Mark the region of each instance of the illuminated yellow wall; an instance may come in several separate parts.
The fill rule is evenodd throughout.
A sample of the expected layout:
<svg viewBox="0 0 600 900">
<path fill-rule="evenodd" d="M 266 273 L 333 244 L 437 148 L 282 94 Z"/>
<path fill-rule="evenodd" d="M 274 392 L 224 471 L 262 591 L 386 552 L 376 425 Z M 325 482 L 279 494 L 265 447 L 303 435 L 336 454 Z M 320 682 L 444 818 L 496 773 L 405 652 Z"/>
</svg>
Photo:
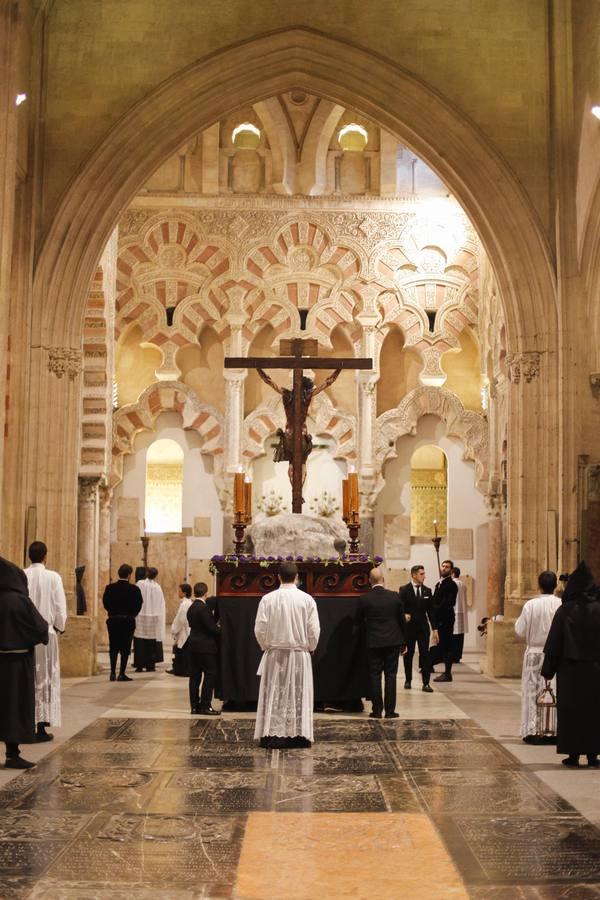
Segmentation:
<svg viewBox="0 0 600 900">
<path fill-rule="evenodd" d="M 471 329 L 465 328 L 459 338 L 461 347 L 459 351 L 453 350 L 446 352 L 442 358 L 442 367 L 447 376 L 447 380 L 444 386 L 458 396 L 466 409 L 481 412 L 481 396 L 480 357 L 479 342 Z"/>
<path fill-rule="evenodd" d="M 181 349 L 177 355 L 177 363 L 182 372 L 181 380 L 192 388 L 202 402 L 214 407 L 223 413 L 225 409 L 225 381 L 223 373 L 223 345 L 211 327 L 205 327 L 202 331 L 197 345 L 189 345 Z"/>
<path fill-rule="evenodd" d="M 419 385 L 418 375 L 422 368 L 422 361 L 414 351 L 404 349 L 404 340 L 401 330 L 396 327 L 392 327 L 386 337 L 381 350 L 380 363 L 381 376 L 377 386 L 377 415 L 398 406 L 407 393 Z"/>
<path fill-rule="evenodd" d="M 141 346 L 142 332 L 138 326 L 134 326 L 125 332 L 118 343 L 116 353 L 115 375 L 118 387 L 119 406 L 123 406 L 137 401 L 141 393 L 156 380 L 155 372 L 162 362 L 162 354 L 159 349 L 151 345 Z"/>
</svg>

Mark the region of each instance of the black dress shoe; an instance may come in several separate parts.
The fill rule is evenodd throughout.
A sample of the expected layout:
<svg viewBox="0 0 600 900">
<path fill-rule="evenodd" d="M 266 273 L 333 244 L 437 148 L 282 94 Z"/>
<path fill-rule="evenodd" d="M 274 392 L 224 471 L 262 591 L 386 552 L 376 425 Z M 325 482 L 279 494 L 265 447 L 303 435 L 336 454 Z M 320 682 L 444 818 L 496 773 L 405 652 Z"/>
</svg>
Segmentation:
<svg viewBox="0 0 600 900">
<path fill-rule="evenodd" d="M 142 673 L 143 671 L 143 667 L 136 667 L 135 670 L 136 673 Z"/>
<path fill-rule="evenodd" d="M 134 680 L 122 672 L 118 677 L 117 680 L 121 682 L 128 682 Z"/>
<path fill-rule="evenodd" d="M 42 732 L 37 732 L 35 738 L 35 742 L 38 743 L 48 742 L 54 740 L 54 735 L 44 731 Z"/>
<path fill-rule="evenodd" d="M 384 714 L 386 719 L 391 719 L 400 718 L 400 716 L 397 712 L 393 711 L 395 712 L 388 713 Z"/>
<path fill-rule="evenodd" d="M 382 717 L 382 712 L 380 712 L 372 711 L 369 715 L 370 718 L 374 718 L 381 719 Z"/>
<path fill-rule="evenodd" d="M 588 755 L 587 758 L 588 767 L 596 768 L 600 767 L 600 762 L 597 755 Z"/>
<path fill-rule="evenodd" d="M 454 680 L 453 679 L 452 675 L 446 674 L 445 673 L 438 676 L 433 679 L 436 682 L 451 682 Z"/>
<path fill-rule="evenodd" d="M 423 684 L 422 690 L 423 692 L 432 693 L 433 693 L 433 689 L 431 688 L 429 684 L 425 684 L 424 686 Z"/>
<path fill-rule="evenodd" d="M 404 684 L 404 689 L 407 690 L 411 689 L 411 681 L 406 680 Z"/>
<path fill-rule="evenodd" d="M 116 674 L 115 672 L 111 672 L 110 674 L 110 678 L 109 679 L 111 682 L 116 680 Z"/>
<path fill-rule="evenodd" d="M 199 707 L 197 711 L 199 715 L 214 716 L 220 716 L 222 712 L 214 710 L 212 707 Z"/>
<path fill-rule="evenodd" d="M 23 770 L 33 768 L 35 765 L 35 763 L 26 760 L 20 756 L 12 757 L 6 759 L 5 764 L 5 768 L 19 769 Z"/>
<path fill-rule="evenodd" d="M 567 757 L 561 761 L 564 766 L 575 768 L 579 768 L 579 757 L 573 755 Z"/>
</svg>

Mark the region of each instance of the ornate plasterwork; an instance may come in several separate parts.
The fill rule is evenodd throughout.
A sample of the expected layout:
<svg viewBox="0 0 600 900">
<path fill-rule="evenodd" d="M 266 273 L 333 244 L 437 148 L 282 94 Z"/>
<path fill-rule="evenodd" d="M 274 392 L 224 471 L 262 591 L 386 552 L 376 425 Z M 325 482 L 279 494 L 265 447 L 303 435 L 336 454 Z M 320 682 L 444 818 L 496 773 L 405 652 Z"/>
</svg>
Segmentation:
<svg viewBox="0 0 600 900">
<path fill-rule="evenodd" d="M 540 353 L 535 351 L 510 354 L 507 357 L 507 361 L 510 381 L 515 384 L 519 384 L 522 377 L 528 383 L 538 376 L 540 371 Z"/>
<path fill-rule="evenodd" d="M 488 470 L 489 443 L 487 423 L 483 416 L 465 409 L 459 399 L 452 393 L 443 388 L 429 387 L 424 386 L 415 389 L 408 394 L 396 409 L 387 411 L 377 418 L 377 433 L 376 456 L 377 468 L 380 473 L 386 461 L 396 457 L 396 442 L 402 434 L 416 434 L 418 420 L 425 415 L 433 415 L 441 419 L 444 424 L 448 435 L 457 437 L 464 443 L 464 459 L 472 460 L 475 464 L 477 488 L 483 489 Z"/>
<path fill-rule="evenodd" d="M 74 380 L 80 373 L 82 368 L 82 351 L 77 349 L 62 347 L 48 347 L 48 370 L 54 374 L 60 379 L 66 374 L 70 380 Z"/>
<path fill-rule="evenodd" d="M 203 440 L 200 452 L 214 455 L 216 475 L 220 474 L 224 449 L 224 435 L 223 418 L 217 410 L 202 403 L 192 389 L 183 383 L 176 381 L 163 381 L 153 384 L 144 391 L 136 403 L 126 405 L 115 412 L 113 416 L 113 466 L 111 476 L 111 487 L 115 486 L 122 478 L 123 456 L 134 452 L 135 437 L 140 431 L 153 430 L 157 418 L 162 412 L 173 411 L 181 415 L 183 429 L 196 431 Z"/>
</svg>

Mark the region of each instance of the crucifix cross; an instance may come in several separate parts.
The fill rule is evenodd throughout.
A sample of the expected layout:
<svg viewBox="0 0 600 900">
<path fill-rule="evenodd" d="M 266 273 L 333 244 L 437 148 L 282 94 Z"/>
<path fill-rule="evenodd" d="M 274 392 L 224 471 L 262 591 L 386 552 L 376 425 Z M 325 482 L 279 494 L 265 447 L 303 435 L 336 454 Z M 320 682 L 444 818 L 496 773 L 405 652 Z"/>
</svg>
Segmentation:
<svg viewBox="0 0 600 900">
<path fill-rule="evenodd" d="M 315 339 L 298 339 L 280 341 L 280 357 L 227 357 L 224 361 L 225 368 L 255 368 L 263 380 L 281 395 L 286 417 L 286 428 L 280 435 L 280 443 L 276 449 L 276 459 L 288 459 L 290 480 L 292 485 L 292 513 L 302 513 L 302 488 L 305 471 L 305 463 L 312 447 L 312 440 L 307 431 L 306 422 L 311 401 L 314 396 L 333 383 L 343 369 L 373 369 L 372 359 L 341 358 L 329 359 L 317 357 L 318 343 Z M 281 388 L 266 374 L 265 369 L 291 369 L 293 373 L 293 389 Z M 332 374 L 317 389 L 309 379 L 303 381 L 303 369 L 333 369 Z"/>
</svg>

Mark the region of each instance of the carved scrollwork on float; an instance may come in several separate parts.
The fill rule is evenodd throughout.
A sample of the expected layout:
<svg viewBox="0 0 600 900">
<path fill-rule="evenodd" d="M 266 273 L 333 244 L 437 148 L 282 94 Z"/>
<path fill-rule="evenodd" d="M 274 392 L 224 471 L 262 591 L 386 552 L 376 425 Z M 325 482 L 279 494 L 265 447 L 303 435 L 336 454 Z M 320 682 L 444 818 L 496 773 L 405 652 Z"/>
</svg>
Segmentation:
<svg viewBox="0 0 600 900">
<path fill-rule="evenodd" d="M 82 368 L 82 353 L 79 349 L 60 347 L 48 347 L 48 370 L 54 374 L 60 379 L 66 374 L 70 380 L 74 380 L 80 373 Z"/>
<path fill-rule="evenodd" d="M 514 384 L 519 384 L 522 377 L 528 384 L 540 374 L 540 362 L 541 356 L 539 352 L 534 351 L 506 355 L 510 381 Z"/>
</svg>

